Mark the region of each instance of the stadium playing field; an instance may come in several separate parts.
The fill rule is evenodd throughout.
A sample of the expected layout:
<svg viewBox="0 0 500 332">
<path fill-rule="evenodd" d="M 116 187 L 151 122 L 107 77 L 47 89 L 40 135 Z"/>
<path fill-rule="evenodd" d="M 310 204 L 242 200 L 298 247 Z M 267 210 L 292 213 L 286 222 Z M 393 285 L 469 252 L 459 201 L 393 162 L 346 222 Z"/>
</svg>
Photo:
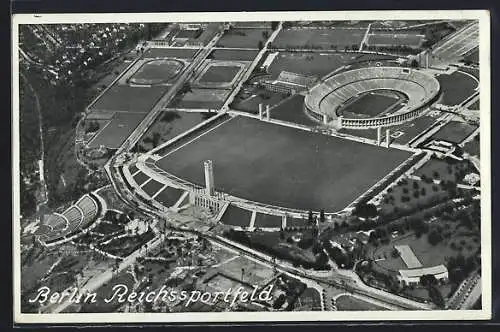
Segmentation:
<svg viewBox="0 0 500 332">
<path fill-rule="evenodd" d="M 343 49 L 346 45 L 350 48 L 354 45 L 359 46 L 367 29 L 344 29 L 340 28 L 330 29 L 297 29 L 281 30 L 272 44 L 279 48 L 309 48 L 332 49 L 338 48 Z"/>
<path fill-rule="evenodd" d="M 168 87 L 162 86 L 154 86 L 134 87 L 123 85 L 115 85 L 108 90 L 92 105 L 91 109 L 141 113 L 146 113 L 150 111 L 154 105 L 168 89 Z"/>
<path fill-rule="evenodd" d="M 355 117 L 375 117 L 400 101 L 399 97 L 395 94 L 381 93 L 370 92 L 360 95 L 362 96 L 355 97 L 348 101 L 345 106 L 340 108 L 337 113 L 342 114 L 348 117 L 354 116 Z"/>
<path fill-rule="evenodd" d="M 217 190 L 239 197 L 251 200 L 290 208 L 337 211 L 342 209 L 411 155 L 409 152 L 379 147 L 281 126 L 240 116 L 231 119 L 175 149 L 170 152 L 156 163 L 159 167 L 179 177 L 200 185 L 204 185 L 203 160 L 211 159 L 214 165 L 215 183 Z"/>
<path fill-rule="evenodd" d="M 172 59 L 158 59 L 146 62 L 129 78 L 129 82 L 136 84 L 147 84 L 145 85 L 154 84 L 165 83 L 170 81 L 174 78 L 180 73 L 184 66 L 184 65 L 181 61 Z"/>
<path fill-rule="evenodd" d="M 114 149 L 118 148 L 139 124 L 145 116 L 145 113 L 128 113 L 116 112 L 109 124 L 102 128 L 102 129 L 89 144 L 90 147 L 98 147 L 101 145 Z"/>
</svg>

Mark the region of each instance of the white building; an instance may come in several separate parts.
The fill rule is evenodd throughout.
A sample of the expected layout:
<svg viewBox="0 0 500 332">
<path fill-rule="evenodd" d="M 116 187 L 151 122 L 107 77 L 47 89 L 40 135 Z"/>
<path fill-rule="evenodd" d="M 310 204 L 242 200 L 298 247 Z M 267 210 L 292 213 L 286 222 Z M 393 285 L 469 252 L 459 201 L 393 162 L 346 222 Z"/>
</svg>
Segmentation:
<svg viewBox="0 0 500 332">
<path fill-rule="evenodd" d="M 413 284 L 417 284 L 420 282 L 420 278 L 425 275 L 433 275 L 437 280 L 442 281 L 446 281 L 448 278 L 448 272 L 447 268 L 443 265 L 437 265 L 437 266 L 421 268 L 413 269 L 399 270 L 397 277 L 399 282 L 404 283 L 408 285 Z"/>
</svg>

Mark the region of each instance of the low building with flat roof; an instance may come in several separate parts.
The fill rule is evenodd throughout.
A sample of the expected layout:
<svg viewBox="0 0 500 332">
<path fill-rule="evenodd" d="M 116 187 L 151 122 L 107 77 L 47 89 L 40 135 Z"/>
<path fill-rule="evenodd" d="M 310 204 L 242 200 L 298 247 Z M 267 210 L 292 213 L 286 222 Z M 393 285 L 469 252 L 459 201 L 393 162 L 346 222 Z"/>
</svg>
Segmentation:
<svg viewBox="0 0 500 332">
<path fill-rule="evenodd" d="M 443 264 L 435 266 L 422 268 L 413 269 L 399 270 L 397 277 L 399 282 L 404 283 L 408 285 L 413 284 L 418 284 L 422 276 L 427 275 L 433 275 L 437 280 L 444 281 L 448 279 L 448 270 Z"/>
</svg>

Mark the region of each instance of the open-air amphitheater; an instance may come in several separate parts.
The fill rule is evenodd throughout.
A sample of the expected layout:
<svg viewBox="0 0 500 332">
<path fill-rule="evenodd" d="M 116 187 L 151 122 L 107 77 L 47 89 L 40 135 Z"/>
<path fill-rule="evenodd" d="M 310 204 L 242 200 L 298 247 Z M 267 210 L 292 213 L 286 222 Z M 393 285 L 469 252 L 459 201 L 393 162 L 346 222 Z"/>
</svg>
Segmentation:
<svg viewBox="0 0 500 332">
<path fill-rule="evenodd" d="M 306 112 L 318 121 L 338 128 L 369 129 L 400 124 L 414 119 L 420 115 L 430 103 L 438 97 L 440 88 L 438 80 L 432 76 L 416 69 L 396 67 L 369 67 L 342 72 L 330 77 L 313 87 L 305 97 L 304 105 Z M 389 90 L 401 92 L 408 98 L 407 104 L 396 112 L 382 117 L 373 117 L 366 119 L 347 118 L 337 113 L 345 103 L 362 93 L 378 90 Z"/>
<path fill-rule="evenodd" d="M 69 207 L 62 213 L 54 213 L 48 217 L 44 225 L 38 228 L 34 234 L 38 239 L 47 245 L 50 245 L 51 243 L 66 239 L 75 235 L 87 228 L 96 220 L 101 209 L 99 199 L 92 194 L 87 194 L 83 196 L 75 203 Z"/>
</svg>

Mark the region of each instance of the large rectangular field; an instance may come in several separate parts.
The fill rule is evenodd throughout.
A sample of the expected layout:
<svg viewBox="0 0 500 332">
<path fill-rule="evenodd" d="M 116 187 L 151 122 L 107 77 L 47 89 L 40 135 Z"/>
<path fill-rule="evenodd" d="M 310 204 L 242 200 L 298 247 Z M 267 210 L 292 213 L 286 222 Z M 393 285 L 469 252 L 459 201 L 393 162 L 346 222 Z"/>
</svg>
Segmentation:
<svg viewBox="0 0 500 332">
<path fill-rule="evenodd" d="M 201 134 L 177 149 L 174 149 L 156 163 L 159 167 L 179 177 L 200 185 L 204 185 L 203 160 L 213 160 L 216 189 L 246 199 L 290 208 L 335 211 L 343 209 L 398 165 L 410 156 L 410 152 L 374 146 L 277 125 L 239 116 L 231 119 L 207 132 Z"/>
<path fill-rule="evenodd" d="M 222 48 L 213 50 L 208 58 L 215 60 L 223 60 L 246 61 L 253 61 L 256 57 L 259 51 L 256 49 L 243 50 L 237 49 L 227 49 Z"/>
<path fill-rule="evenodd" d="M 437 132 L 432 136 L 432 139 L 443 140 L 458 144 L 460 143 L 477 129 L 477 126 L 471 125 L 467 123 L 455 121 L 451 121 L 445 125 Z"/>
<path fill-rule="evenodd" d="M 272 44 L 279 48 L 299 48 L 342 49 L 347 46 L 350 48 L 354 45 L 359 46 L 367 29 L 344 29 L 340 28 L 330 29 L 319 29 L 310 28 L 306 29 L 295 29 L 281 30 Z"/>
<path fill-rule="evenodd" d="M 271 36 L 272 31 L 271 29 L 261 28 L 234 28 L 225 32 L 225 33 L 219 40 L 217 44 L 218 47 L 233 48 L 249 48 L 258 49 L 260 42 L 264 43 L 267 39 L 264 35 L 266 33 Z"/>
<path fill-rule="evenodd" d="M 277 78 L 282 71 L 289 71 L 305 75 L 309 75 L 321 77 L 355 60 L 357 56 L 352 54 L 346 54 L 338 53 L 334 54 L 322 53 L 305 53 L 279 52 L 269 67 L 268 70 L 272 77 L 273 78 Z"/>
<path fill-rule="evenodd" d="M 369 35 L 368 41 L 368 45 L 383 46 L 402 46 L 419 47 L 421 44 L 425 36 L 418 34 L 398 33 L 398 34 L 383 32 L 377 32 L 377 33 Z"/>
<path fill-rule="evenodd" d="M 108 90 L 92 105 L 91 109 L 117 111 L 139 113 L 146 113 L 150 111 L 163 94 L 167 91 L 168 87 L 162 86 L 155 86 L 133 87 L 125 85 L 115 85 Z"/>
<path fill-rule="evenodd" d="M 197 89 L 193 88 L 192 90 L 188 92 L 181 96 L 179 96 L 170 103 L 168 107 L 175 108 L 198 109 L 217 109 L 221 107 L 226 99 L 230 92 L 229 90 L 217 89 Z"/>
<path fill-rule="evenodd" d="M 117 149 L 140 123 L 146 115 L 145 113 L 125 113 L 117 112 L 109 123 L 104 127 L 102 129 L 89 144 L 90 147 L 96 147 L 103 145 L 109 148 Z"/>
</svg>

